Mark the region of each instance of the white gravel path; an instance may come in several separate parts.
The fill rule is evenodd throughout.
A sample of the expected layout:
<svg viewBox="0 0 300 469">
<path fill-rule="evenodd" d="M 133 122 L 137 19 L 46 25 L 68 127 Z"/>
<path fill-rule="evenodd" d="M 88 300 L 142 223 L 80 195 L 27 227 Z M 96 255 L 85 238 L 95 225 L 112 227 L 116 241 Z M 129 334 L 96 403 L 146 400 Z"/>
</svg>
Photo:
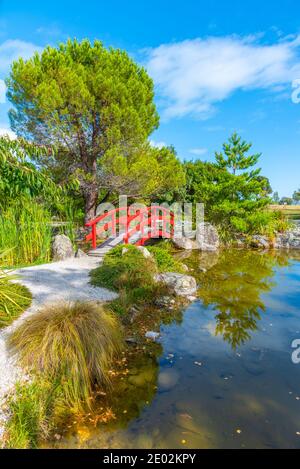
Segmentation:
<svg viewBox="0 0 300 469">
<path fill-rule="evenodd" d="M 20 277 L 18 282 L 26 286 L 31 291 L 33 298 L 32 304 L 28 310 L 17 319 L 8 327 L 0 331 L 0 439 L 3 432 L 3 425 L 6 415 L 2 408 L 5 401 L 5 396 L 13 387 L 16 382 L 23 374 L 16 364 L 14 359 L 9 356 L 6 346 L 6 338 L 16 327 L 32 314 L 36 312 L 43 305 L 60 301 L 86 300 L 87 301 L 108 301 L 113 299 L 118 295 L 104 288 L 93 287 L 89 283 L 89 271 L 93 269 L 99 265 L 99 259 L 88 257 L 82 258 L 73 258 L 58 262 L 23 268 L 12 272 Z"/>
</svg>

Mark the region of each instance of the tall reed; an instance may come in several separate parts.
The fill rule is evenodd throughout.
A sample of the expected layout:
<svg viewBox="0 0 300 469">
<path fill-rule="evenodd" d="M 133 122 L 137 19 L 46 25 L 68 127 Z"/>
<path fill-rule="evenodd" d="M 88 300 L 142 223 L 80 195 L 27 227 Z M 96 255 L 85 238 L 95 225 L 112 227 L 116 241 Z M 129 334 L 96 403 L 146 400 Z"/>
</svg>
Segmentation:
<svg viewBox="0 0 300 469">
<path fill-rule="evenodd" d="M 51 225 L 50 227 L 51 217 L 47 210 L 40 204 L 28 198 L 24 198 L 13 202 L 4 208 L 0 209 L 0 251 L 7 252 L 2 260 L 5 266 L 28 265 L 39 262 L 46 262 L 50 260 L 51 248 Z"/>
</svg>

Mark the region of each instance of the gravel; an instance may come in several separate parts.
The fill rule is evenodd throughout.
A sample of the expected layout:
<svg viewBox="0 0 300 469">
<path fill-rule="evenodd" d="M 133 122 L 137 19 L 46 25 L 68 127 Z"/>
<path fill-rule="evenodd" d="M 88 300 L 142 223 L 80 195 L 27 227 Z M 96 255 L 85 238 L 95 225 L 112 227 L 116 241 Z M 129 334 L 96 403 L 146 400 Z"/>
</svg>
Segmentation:
<svg viewBox="0 0 300 469">
<path fill-rule="evenodd" d="M 47 304 L 62 301 L 70 301 L 79 300 L 104 302 L 109 301 L 117 297 L 117 294 L 104 288 L 93 287 L 89 283 L 89 271 L 99 265 L 99 259 L 88 257 L 83 258 L 73 258 L 62 261 L 19 269 L 12 273 L 19 275 L 18 282 L 27 287 L 31 291 L 33 298 L 32 304 L 29 309 L 25 312 L 8 327 L 0 331 L 0 439 L 3 433 L 3 425 L 8 416 L 5 407 L 5 397 L 8 392 L 12 390 L 16 382 L 24 377 L 21 369 L 17 366 L 14 358 L 10 357 L 6 347 L 6 338 L 13 330 L 32 314 L 36 313 L 41 306 Z"/>
</svg>

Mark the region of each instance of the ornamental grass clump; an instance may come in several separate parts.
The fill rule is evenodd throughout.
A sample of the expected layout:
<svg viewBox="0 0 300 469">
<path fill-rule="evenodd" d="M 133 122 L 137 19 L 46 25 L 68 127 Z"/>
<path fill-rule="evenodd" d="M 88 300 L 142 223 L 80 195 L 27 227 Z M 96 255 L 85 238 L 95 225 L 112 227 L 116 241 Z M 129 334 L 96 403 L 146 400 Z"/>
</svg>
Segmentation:
<svg viewBox="0 0 300 469">
<path fill-rule="evenodd" d="M 11 272 L 4 271 L 0 266 L 0 328 L 7 326 L 23 312 L 31 303 L 32 298 L 31 294 L 27 288 L 19 284 L 11 282 L 12 280 L 16 280 L 17 276 L 11 275 Z M 0 263 L 2 258 L 9 254 L 8 251 L 3 251 L 5 252 L 0 253 Z"/>
<path fill-rule="evenodd" d="M 93 390 L 99 386 L 106 386 L 110 384 L 110 375 L 109 371 L 114 357 L 121 352 L 123 345 L 122 333 L 116 317 L 102 307 L 90 302 L 77 302 L 60 304 L 46 307 L 23 323 L 10 337 L 8 343 L 10 349 L 18 355 L 21 366 L 30 372 L 36 373 L 50 381 L 56 386 L 58 382 L 61 388 L 61 394 L 66 405 L 75 410 L 83 409 L 85 405 L 90 405 Z"/>
</svg>

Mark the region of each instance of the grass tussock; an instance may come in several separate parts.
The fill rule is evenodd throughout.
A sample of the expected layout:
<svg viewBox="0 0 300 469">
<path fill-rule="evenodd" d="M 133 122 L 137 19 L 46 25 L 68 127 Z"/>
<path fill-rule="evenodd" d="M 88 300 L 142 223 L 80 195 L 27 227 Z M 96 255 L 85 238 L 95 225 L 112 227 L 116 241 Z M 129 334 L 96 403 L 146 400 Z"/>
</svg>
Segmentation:
<svg viewBox="0 0 300 469">
<path fill-rule="evenodd" d="M 106 311 L 102 307 L 92 303 L 77 302 L 77 303 L 63 304 L 48 306 L 24 322 L 9 338 L 8 345 L 13 352 L 18 353 L 21 366 L 35 373 L 41 373 L 52 383 L 59 381 L 64 401 L 75 410 L 89 405 L 93 389 L 97 386 L 106 386 L 110 383 L 109 371 L 113 358 L 121 351 L 123 343 L 121 331 L 116 317 Z"/>
</svg>

